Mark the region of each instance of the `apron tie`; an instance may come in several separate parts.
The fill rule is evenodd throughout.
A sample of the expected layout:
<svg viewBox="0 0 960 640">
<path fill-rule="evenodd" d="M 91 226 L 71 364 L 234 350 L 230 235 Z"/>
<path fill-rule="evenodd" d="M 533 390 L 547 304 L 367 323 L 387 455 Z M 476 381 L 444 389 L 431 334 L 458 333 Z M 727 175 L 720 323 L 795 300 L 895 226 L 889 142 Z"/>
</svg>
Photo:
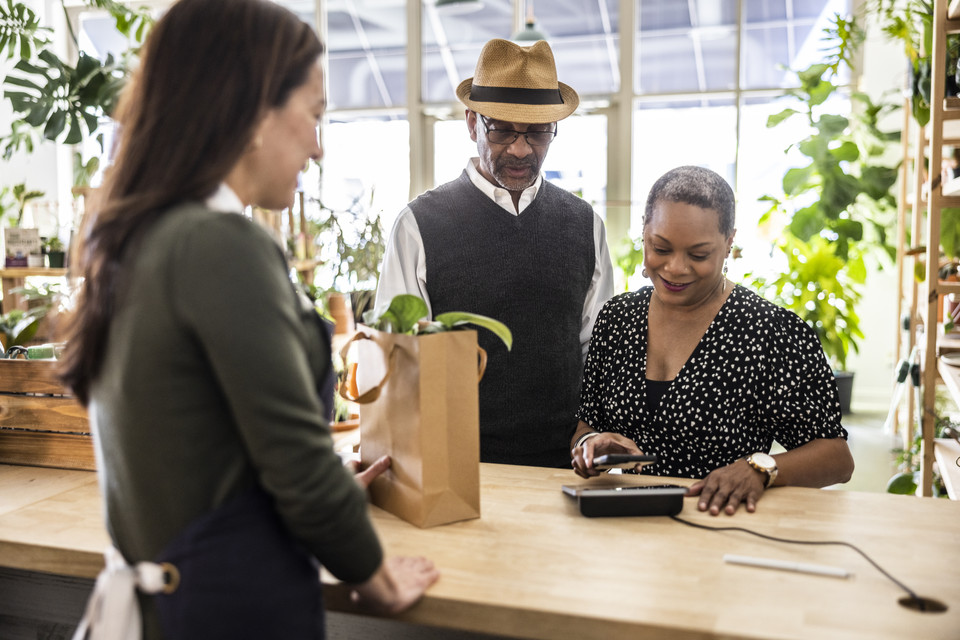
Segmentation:
<svg viewBox="0 0 960 640">
<path fill-rule="evenodd" d="M 180 577 L 177 568 L 169 563 L 140 562 L 131 567 L 116 548 L 109 546 L 105 552 L 105 567 L 98 576 L 93 592 L 89 599 L 83 616 L 72 640 L 139 640 L 142 635 L 141 615 L 136 595 L 137 589 L 146 594 L 171 593 L 177 589 Z"/>
</svg>

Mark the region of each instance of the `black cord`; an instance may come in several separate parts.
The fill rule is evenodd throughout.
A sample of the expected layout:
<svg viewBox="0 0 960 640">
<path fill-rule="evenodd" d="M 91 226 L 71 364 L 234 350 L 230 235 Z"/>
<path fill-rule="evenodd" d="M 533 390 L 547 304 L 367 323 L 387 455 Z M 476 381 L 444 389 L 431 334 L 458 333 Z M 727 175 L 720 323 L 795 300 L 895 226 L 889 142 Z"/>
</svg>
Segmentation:
<svg viewBox="0 0 960 640">
<path fill-rule="evenodd" d="M 844 541 L 811 541 L 782 538 L 761 533 L 741 527 L 717 527 L 699 524 L 670 515 L 673 520 L 692 527 L 714 531 L 741 531 L 762 538 L 774 541 L 795 544 L 818 545 L 838 545 L 850 548 L 857 552 L 882 574 L 907 593 L 920 611 L 926 611 L 926 602 L 911 589 L 895 578 L 855 545 Z"/>
</svg>

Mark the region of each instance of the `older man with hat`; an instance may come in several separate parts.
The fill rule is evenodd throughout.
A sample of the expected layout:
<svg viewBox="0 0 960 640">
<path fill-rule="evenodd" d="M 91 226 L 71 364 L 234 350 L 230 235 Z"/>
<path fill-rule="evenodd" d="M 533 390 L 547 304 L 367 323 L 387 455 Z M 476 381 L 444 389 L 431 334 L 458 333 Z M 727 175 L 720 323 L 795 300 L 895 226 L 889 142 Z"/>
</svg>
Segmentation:
<svg viewBox="0 0 960 640">
<path fill-rule="evenodd" d="M 488 462 L 569 468 L 571 441 L 575 428 L 583 365 L 597 312 L 613 292 L 613 276 L 603 222 L 585 201 L 543 179 L 540 169 L 558 129 L 557 122 L 574 112 L 580 101 L 574 89 L 558 81 L 552 50 L 544 40 L 525 48 L 497 38 L 483 46 L 474 76 L 460 83 L 456 95 L 466 106 L 466 124 L 479 152 L 457 179 L 422 194 L 400 213 L 387 246 L 377 294 L 378 308 L 398 294 L 407 292 L 424 298 L 434 315 L 449 311 L 468 311 L 497 318 L 510 327 L 515 338 L 512 352 L 486 331 L 477 336 L 489 359 L 480 386 L 481 460 Z"/>
</svg>

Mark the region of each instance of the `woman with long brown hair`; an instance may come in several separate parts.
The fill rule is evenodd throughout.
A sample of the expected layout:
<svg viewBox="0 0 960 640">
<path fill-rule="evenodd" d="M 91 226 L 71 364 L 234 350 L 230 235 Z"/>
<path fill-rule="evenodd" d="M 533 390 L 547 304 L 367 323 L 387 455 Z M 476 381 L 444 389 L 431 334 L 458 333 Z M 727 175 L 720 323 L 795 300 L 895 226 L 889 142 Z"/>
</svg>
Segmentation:
<svg viewBox="0 0 960 640">
<path fill-rule="evenodd" d="M 92 207 L 82 230 L 79 265 L 83 278 L 62 377 L 89 409 L 109 533 L 116 548 L 103 582 L 139 563 L 162 567 L 162 585 L 138 585 L 146 638 L 322 638 L 324 625 L 317 562 L 355 588 L 354 599 L 384 612 L 397 612 L 413 604 L 438 576 L 426 558 L 385 558 L 368 515 L 363 487 L 390 463 L 384 459 L 354 479 L 335 454 L 319 395 L 331 368 L 329 339 L 314 310 L 302 305 L 288 277 L 283 255 L 267 233 L 239 213 L 249 204 L 277 210 L 292 205 L 298 172 L 309 159 L 323 156 L 316 130 L 325 108 L 320 42 L 310 28 L 289 11 L 265 0 L 179 0 L 156 24 L 145 45 L 141 64 L 118 109 L 119 142 L 98 203 Z"/>
</svg>

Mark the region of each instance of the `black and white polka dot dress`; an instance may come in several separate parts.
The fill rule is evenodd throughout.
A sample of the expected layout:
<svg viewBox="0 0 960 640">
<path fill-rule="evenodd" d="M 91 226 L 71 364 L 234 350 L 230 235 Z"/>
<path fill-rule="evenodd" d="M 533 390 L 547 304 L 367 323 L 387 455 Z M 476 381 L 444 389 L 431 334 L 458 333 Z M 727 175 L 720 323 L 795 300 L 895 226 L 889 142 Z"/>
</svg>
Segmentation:
<svg viewBox="0 0 960 640">
<path fill-rule="evenodd" d="M 848 437 L 842 426 L 836 381 L 814 332 L 797 315 L 768 302 L 740 285 L 735 287 L 692 354 L 667 390 L 653 414 L 645 410 L 648 313 L 653 287 L 616 296 L 603 307 L 596 322 L 586 363 L 578 417 L 596 430 L 620 433 L 636 442 L 642 452 L 658 455 L 658 462 L 643 468 L 644 474 L 697 478 L 757 451 L 769 452 L 773 440 L 790 450 L 818 438 Z"/>
</svg>

